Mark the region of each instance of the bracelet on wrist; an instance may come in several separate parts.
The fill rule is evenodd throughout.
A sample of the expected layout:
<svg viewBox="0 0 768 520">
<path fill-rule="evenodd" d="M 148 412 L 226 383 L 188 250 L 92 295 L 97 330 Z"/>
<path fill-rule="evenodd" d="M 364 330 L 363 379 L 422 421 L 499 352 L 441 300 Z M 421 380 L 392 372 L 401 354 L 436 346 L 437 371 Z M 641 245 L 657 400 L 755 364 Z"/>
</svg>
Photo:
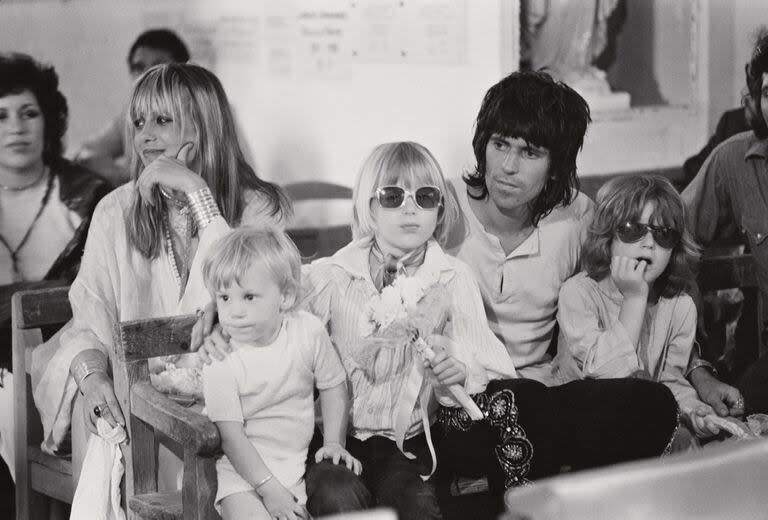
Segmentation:
<svg viewBox="0 0 768 520">
<path fill-rule="evenodd" d="M 269 475 L 254 485 L 254 490 L 257 490 L 272 479 L 274 475 L 270 473 Z"/>
<path fill-rule="evenodd" d="M 103 356 L 90 356 L 86 359 L 83 359 L 74 364 L 70 367 L 70 371 L 79 389 L 81 389 L 83 381 L 89 376 L 95 373 L 100 372 L 106 373 L 108 368 L 106 358 Z"/>
<path fill-rule="evenodd" d="M 701 359 L 696 359 L 691 362 L 687 368 L 685 375 L 686 377 L 690 377 L 693 372 L 698 369 L 703 367 L 708 369 L 713 376 L 717 376 L 717 371 L 715 367 L 709 362 L 705 360 Z"/>
<path fill-rule="evenodd" d="M 205 187 L 187 194 L 187 197 L 192 214 L 198 229 L 203 229 L 216 217 L 221 215 L 220 211 L 209 187 Z"/>
</svg>

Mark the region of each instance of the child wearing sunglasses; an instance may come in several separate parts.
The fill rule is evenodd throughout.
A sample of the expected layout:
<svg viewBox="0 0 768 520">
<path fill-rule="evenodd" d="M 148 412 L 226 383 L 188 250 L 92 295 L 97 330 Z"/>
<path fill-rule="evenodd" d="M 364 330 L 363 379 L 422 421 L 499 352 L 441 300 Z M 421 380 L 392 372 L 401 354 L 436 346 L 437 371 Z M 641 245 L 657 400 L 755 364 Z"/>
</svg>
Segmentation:
<svg viewBox="0 0 768 520">
<path fill-rule="evenodd" d="M 352 394 L 351 430 L 345 447 L 364 465 L 361 480 L 348 471 L 345 482 L 339 472 L 345 468 L 322 462 L 309 469 L 307 481 L 325 487 L 325 500 L 333 504 L 327 509 L 309 508 L 315 514 L 338 512 L 338 501 L 327 487 L 336 481 L 338 496 L 348 496 L 356 490 L 362 501 L 395 509 L 400 519 L 433 519 L 441 517 L 432 480 L 427 478 L 434 470 L 435 458 L 429 426 L 435 421 L 439 403 L 451 408 L 461 406 L 446 389 L 450 385 L 461 385 L 469 395 L 483 393 L 490 379 L 514 377 L 515 370 L 504 347 L 489 329 L 479 289 L 467 265 L 443 252 L 441 245 L 460 212 L 453 193 L 447 190 L 439 165 L 427 149 L 413 142 L 379 144 L 363 164 L 354 187 L 353 241 L 330 258 L 316 261 L 305 270 L 308 307 L 327 324 L 348 375 Z M 440 288 L 447 316 L 425 339 L 436 355 L 426 362 L 413 347 L 406 344 L 389 345 L 371 356 L 363 329 L 368 321 L 365 307 L 389 285 L 401 278 L 416 283 L 424 281 L 425 292 Z"/>
<path fill-rule="evenodd" d="M 684 291 L 693 278 L 688 263 L 698 256 L 698 248 L 686 230 L 683 201 L 670 182 L 661 176 L 628 176 L 607 183 L 598 193 L 598 204 L 582 253 L 583 272 L 568 280 L 560 290 L 558 320 L 560 327 L 559 348 L 556 364 L 560 379 L 640 377 L 664 383 L 673 393 L 679 405 L 683 422 L 701 439 L 720 432 L 720 420 L 711 407 L 701 402 L 685 375 L 694 344 L 697 314 L 693 299 Z"/>
</svg>

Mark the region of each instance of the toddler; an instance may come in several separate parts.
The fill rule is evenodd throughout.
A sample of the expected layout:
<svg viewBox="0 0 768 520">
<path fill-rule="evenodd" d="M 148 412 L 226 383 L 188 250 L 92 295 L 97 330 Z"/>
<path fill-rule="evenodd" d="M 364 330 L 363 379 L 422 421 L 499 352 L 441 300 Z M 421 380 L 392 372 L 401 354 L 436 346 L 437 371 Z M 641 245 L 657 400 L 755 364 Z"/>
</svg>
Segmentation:
<svg viewBox="0 0 768 520">
<path fill-rule="evenodd" d="M 227 235 L 214 246 L 203 267 L 204 281 L 216 301 L 222 331 L 229 336 L 232 353 L 224 359 L 205 366 L 203 370 L 203 389 L 208 415 L 220 431 L 224 455 L 217 463 L 218 491 L 215 504 L 225 518 L 306 518 L 305 463 L 314 427 L 314 387 L 319 389 L 325 442 L 315 458 L 331 458 L 335 462 L 343 462 L 357 474 L 361 471 L 360 463 L 344 449 L 348 408 L 348 395 L 345 372 L 322 323 L 309 313 L 294 309 L 300 284 L 300 255 L 286 234 L 276 230 L 241 227 Z"/>
</svg>

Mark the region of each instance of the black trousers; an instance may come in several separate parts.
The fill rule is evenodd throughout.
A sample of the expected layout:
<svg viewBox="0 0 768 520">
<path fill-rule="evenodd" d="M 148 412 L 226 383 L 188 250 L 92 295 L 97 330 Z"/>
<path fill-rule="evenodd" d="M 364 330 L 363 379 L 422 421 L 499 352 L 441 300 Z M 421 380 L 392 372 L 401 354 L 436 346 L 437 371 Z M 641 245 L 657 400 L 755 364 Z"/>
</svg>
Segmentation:
<svg viewBox="0 0 768 520">
<path fill-rule="evenodd" d="M 391 439 L 375 435 L 363 441 L 349 436 L 346 442 L 346 449 L 362 463 L 363 471 L 359 478 L 344 466 L 335 466 L 329 461 L 310 465 L 306 476 L 308 498 L 307 509 L 314 516 L 366 509 L 375 506 L 389 507 L 395 510 L 400 520 L 438 520 L 442 518 L 433 479 L 425 481 L 420 477 L 429 473 L 432 464 L 425 437 L 421 434 L 405 441 L 404 449 L 417 457 L 413 460 L 405 457 Z"/>
<path fill-rule="evenodd" d="M 662 384 L 636 379 L 583 380 L 556 387 L 548 387 L 537 381 L 522 379 L 491 381 L 484 393 L 473 396 L 489 417 L 474 423 L 460 416 L 455 409 L 441 409 L 438 413 L 440 423 L 433 428 L 440 479 L 449 479 L 455 476 L 488 477 L 490 496 L 499 510 L 503 507 L 503 494 L 508 487 L 556 474 L 564 467 L 577 470 L 661 455 L 669 444 L 677 426 L 678 408 L 672 393 Z M 412 518 L 411 511 L 419 511 L 417 518 L 438 518 L 431 507 L 432 495 L 425 493 L 418 475 L 424 473 L 429 457 L 423 435 L 408 441 L 407 448 L 418 456 L 416 461 L 409 461 L 401 455 L 392 441 L 378 437 L 361 442 L 350 438 L 348 448 L 364 465 L 362 478 L 358 478 L 343 466 L 335 466 L 326 462 L 309 467 L 307 475 L 308 509 L 314 515 L 361 509 L 375 505 L 395 507 L 401 518 Z M 419 480 L 402 477 L 400 464 Z M 394 493 L 397 500 L 393 504 L 387 497 Z M 389 480 L 390 471 L 397 477 Z"/>
<path fill-rule="evenodd" d="M 559 473 L 564 468 L 580 470 L 661 455 L 670 443 L 678 423 L 678 406 L 670 390 L 660 383 L 636 379 L 583 380 L 549 388 L 534 380 L 516 379 L 491 382 L 484 393 L 473 397 L 487 411 L 488 419 L 462 424 L 448 417 L 456 414 L 455 409 L 441 410 L 439 416 L 443 420 L 444 436 L 439 446 L 438 462 L 450 476 L 488 476 L 490 494 L 499 509 L 503 506 L 503 494 L 507 488 Z"/>
<path fill-rule="evenodd" d="M 755 413 L 768 413 L 768 354 L 765 354 L 749 365 L 735 382 L 735 385 L 743 395 L 745 402 L 745 415 Z"/>
</svg>

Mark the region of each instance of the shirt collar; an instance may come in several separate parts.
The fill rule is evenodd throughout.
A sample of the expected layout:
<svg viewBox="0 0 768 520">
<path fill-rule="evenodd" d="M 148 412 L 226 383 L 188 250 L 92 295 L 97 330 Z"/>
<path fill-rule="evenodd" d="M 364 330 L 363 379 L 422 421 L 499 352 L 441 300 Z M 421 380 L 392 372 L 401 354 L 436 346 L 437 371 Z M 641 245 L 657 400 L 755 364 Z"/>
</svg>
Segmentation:
<svg viewBox="0 0 768 520">
<path fill-rule="evenodd" d="M 514 250 L 507 255 L 507 258 L 513 258 L 523 256 L 529 256 L 538 254 L 540 250 L 540 235 L 541 231 L 539 226 L 535 226 L 529 236 Z"/>
<path fill-rule="evenodd" d="M 353 241 L 335 254 L 330 260 L 332 264 L 338 266 L 354 277 L 367 279 L 373 283 L 369 269 L 369 255 L 372 244 L 372 237 L 366 237 Z M 455 271 L 447 255 L 434 239 L 429 239 L 424 261 L 417 271 L 417 273 L 436 271 L 440 274 Z"/>
<path fill-rule="evenodd" d="M 759 157 L 765 159 L 768 155 L 768 139 L 758 139 L 753 132 L 751 136 L 752 143 L 747 150 L 744 156 L 745 160 L 754 157 Z"/>
<path fill-rule="evenodd" d="M 475 228 L 479 231 L 491 242 L 501 248 L 501 244 L 499 238 L 495 235 L 487 231 L 484 226 L 471 207 L 469 200 L 468 190 L 472 188 L 465 189 L 457 189 L 459 201 L 463 211 L 469 216 L 467 217 L 471 222 L 470 226 Z M 505 256 L 508 259 L 525 256 L 535 255 L 540 252 L 540 228 L 537 224 L 533 229 L 532 233 L 514 250 Z"/>
</svg>

